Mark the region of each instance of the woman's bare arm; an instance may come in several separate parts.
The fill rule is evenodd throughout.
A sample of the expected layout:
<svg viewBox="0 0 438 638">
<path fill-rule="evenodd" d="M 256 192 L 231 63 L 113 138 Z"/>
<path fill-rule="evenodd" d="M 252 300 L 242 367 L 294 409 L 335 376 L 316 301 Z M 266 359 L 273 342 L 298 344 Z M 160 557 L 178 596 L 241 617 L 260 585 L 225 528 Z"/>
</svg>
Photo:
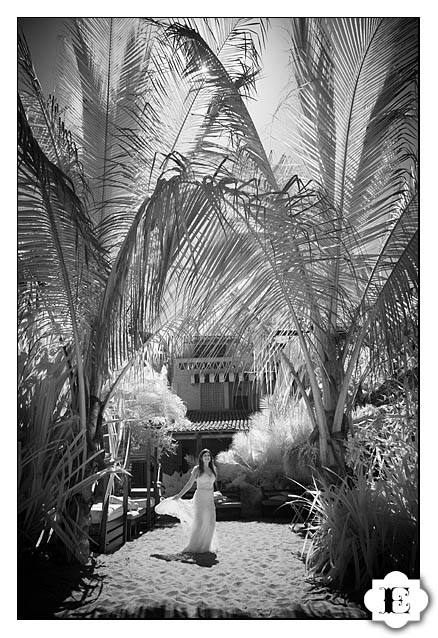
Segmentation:
<svg viewBox="0 0 438 638">
<path fill-rule="evenodd" d="M 181 491 L 172 498 L 182 498 L 183 495 L 191 488 L 195 481 L 197 477 L 198 471 L 196 466 L 192 471 L 191 475 L 185 486 L 180 490 Z"/>
</svg>

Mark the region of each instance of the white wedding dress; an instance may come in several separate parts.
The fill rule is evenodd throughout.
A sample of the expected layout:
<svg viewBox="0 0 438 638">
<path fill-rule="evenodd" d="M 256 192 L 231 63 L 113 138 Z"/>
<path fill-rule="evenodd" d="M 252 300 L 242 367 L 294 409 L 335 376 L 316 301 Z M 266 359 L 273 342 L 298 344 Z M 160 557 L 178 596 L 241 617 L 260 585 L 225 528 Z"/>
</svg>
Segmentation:
<svg viewBox="0 0 438 638">
<path fill-rule="evenodd" d="M 183 552 L 196 553 L 217 552 L 217 542 L 215 530 L 216 526 L 216 513 L 213 495 L 215 476 L 204 473 L 196 479 L 197 488 L 192 499 L 168 498 L 160 502 L 155 508 L 156 513 L 160 515 L 167 515 L 178 518 L 181 523 L 184 534 L 188 540 Z"/>
</svg>

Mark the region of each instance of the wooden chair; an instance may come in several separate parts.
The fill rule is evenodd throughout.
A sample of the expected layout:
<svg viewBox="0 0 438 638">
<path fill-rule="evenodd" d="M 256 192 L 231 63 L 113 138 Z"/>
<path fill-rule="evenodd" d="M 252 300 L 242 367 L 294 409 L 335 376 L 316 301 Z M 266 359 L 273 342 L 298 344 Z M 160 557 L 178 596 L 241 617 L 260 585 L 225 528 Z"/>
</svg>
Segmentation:
<svg viewBox="0 0 438 638">
<path fill-rule="evenodd" d="M 92 506 L 91 514 L 92 520 L 90 531 L 90 538 L 99 553 L 111 553 L 120 547 L 126 542 L 127 534 L 128 490 L 128 482 L 126 479 L 123 484 L 123 494 L 122 498 L 114 496 L 113 491 L 114 475 L 108 474 L 101 481 L 97 491 L 97 495 L 102 494 L 102 500 L 100 500 Z"/>
<path fill-rule="evenodd" d="M 142 517 L 144 513 L 140 510 L 134 510 L 132 511 L 128 511 L 127 514 L 126 535 L 126 539 L 128 542 L 131 541 L 139 535 L 140 531 L 140 522 Z"/>
</svg>

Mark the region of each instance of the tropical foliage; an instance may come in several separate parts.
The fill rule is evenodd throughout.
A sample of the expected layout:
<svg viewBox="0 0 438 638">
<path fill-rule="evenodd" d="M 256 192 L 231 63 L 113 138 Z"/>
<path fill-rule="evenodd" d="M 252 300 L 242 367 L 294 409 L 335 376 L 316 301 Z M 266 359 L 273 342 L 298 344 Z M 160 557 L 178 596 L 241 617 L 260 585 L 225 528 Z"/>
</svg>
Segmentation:
<svg viewBox="0 0 438 638">
<path fill-rule="evenodd" d="M 231 482 L 239 476 L 244 477 L 249 482 L 271 489 L 276 485 L 290 484 L 288 478 L 295 478 L 301 468 L 294 468 L 294 472 L 290 474 L 288 462 L 289 450 L 306 442 L 312 430 L 310 423 L 303 405 L 296 405 L 285 414 L 281 414 L 265 403 L 259 413 L 253 414 L 249 421 L 249 431 L 236 433 L 233 437 L 232 444 L 229 450 L 221 452 L 217 455 L 216 461 L 223 484 L 229 476 Z"/>
<path fill-rule="evenodd" d="M 178 395 L 169 387 L 166 366 L 158 374 L 146 362 L 140 378 L 139 371 L 125 377 L 118 387 L 113 398 L 113 409 L 130 430 L 132 447 L 141 447 L 158 448 L 159 455 L 173 453 L 176 449 L 176 444 L 171 435 L 172 426 L 176 423 L 180 425 L 187 424 L 186 413 L 186 407 Z"/>
<path fill-rule="evenodd" d="M 418 450 L 417 415 L 408 414 L 405 404 L 400 403 L 393 405 L 386 405 L 376 408 L 370 405 L 357 409 L 354 414 L 353 427 L 353 435 L 348 437 L 347 444 L 346 463 L 353 472 L 357 473 L 359 467 L 367 468 L 367 473 L 384 478 L 386 468 L 397 463 L 409 463 L 406 473 L 409 477 L 415 473 L 415 465 L 417 460 Z"/>
<path fill-rule="evenodd" d="M 391 571 L 401 571 L 413 578 L 419 578 L 418 484 L 418 445 L 415 423 L 406 423 L 403 415 L 393 409 L 368 409 L 359 411 L 355 425 L 356 437 L 350 437 L 347 459 L 350 472 L 344 479 L 336 484 L 325 479 L 314 483 L 314 488 L 295 500 L 295 506 L 304 506 L 309 512 L 306 540 L 303 553 L 309 572 L 323 582 L 356 592 L 359 596 L 370 588 L 372 578 L 382 578 Z"/>
<path fill-rule="evenodd" d="M 81 545 L 85 544 L 93 472 L 103 471 L 103 426 L 105 411 L 126 373 L 149 362 L 161 367 L 182 339 L 193 333 L 231 334 L 253 341 L 261 380 L 273 371 L 276 378 L 276 401 L 281 405 L 298 396 L 305 403 L 323 464 L 343 469 L 343 446 L 358 360 L 366 349 L 370 373 L 388 368 L 403 339 L 406 321 L 416 339 L 417 233 L 416 127 L 418 46 L 417 21 L 409 18 L 289 19 L 287 29 L 291 58 L 291 83 L 276 116 L 276 130 L 289 150 L 276 166 L 270 161 L 245 104 L 253 91 L 267 28 L 266 21 L 247 18 L 162 20 L 121 18 L 69 19 L 60 60 L 56 97 L 44 97 L 24 40 L 19 38 L 18 156 L 19 325 L 19 432 L 22 462 L 28 458 L 19 489 L 23 520 L 44 521 L 52 529 L 45 493 L 50 487 L 37 468 L 53 466 L 52 450 L 80 444 L 77 462 L 64 455 L 60 468 L 69 485 L 82 486 L 68 493 L 64 522 Z M 41 492 L 30 515 L 26 498 Z"/>
</svg>

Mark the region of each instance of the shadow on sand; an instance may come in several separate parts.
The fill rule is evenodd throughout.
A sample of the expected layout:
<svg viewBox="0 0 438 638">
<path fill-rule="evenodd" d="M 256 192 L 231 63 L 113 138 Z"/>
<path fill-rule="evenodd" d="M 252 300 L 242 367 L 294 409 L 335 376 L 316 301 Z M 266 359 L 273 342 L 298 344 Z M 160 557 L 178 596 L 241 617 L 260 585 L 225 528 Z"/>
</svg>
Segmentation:
<svg viewBox="0 0 438 638">
<path fill-rule="evenodd" d="M 151 558 L 155 558 L 169 562 L 179 562 L 193 564 L 203 567 L 211 567 L 219 562 L 215 553 L 195 553 L 182 552 L 174 554 L 151 554 Z"/>
<path fill-rule="evenodd" d="M 54 614 L 61 608 L 79 609 L 83 604 L 99 598 L 103 585 L 103 579 L 94 573 L 96 561 L 91 559 L 89 565 L 67 564 L 57 565 L 42 561 L 29 561 L 25 564 L 19 563 L 18 569 L 17 598 L 17 616 L 19 620 L 27 619 L 34 620 L 55 618 Z M 62 602 L 75 591 L 75 600 L 66 605 Z"/>
</svg>

